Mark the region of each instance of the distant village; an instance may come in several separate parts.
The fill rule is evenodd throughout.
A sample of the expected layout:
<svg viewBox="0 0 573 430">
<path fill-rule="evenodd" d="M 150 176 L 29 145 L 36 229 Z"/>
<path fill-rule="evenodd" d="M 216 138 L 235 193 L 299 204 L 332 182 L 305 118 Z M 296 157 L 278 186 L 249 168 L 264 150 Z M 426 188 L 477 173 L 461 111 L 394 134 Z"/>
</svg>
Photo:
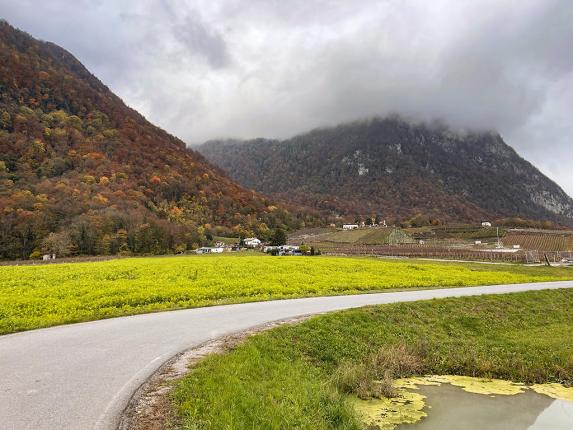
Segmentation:
<svg viewBox="0 0 573 430">
<path fill-rule="evenodd" d="M 285 244 L 279 245 L 273 245 L 266 243 L 255 237 L 250 237 L 242 240 L 238 243 L 234 244 L 226 244 L 222 242 L 216 242 L 214 246 L 210 247 L 204 247 L 198 248 L 195 252 L 198 254 L 215 254 L 227 252 L 237 252 L 251 250 L 257 250 L 267 254 L 283 256 L 302 256 L 306 254 L 314 254 L 314 250 L 308 249 L 303 245 L 298 246 Z"/>
<path fill-rule="evenodd" d="M 228 252 L 237 252 L 251 250 L 257 250 L 268 254 L 282 256 L 293 256 L 316 255 L 321 253 L 312 246 L 308 246 L 302 243 L 300 245 L 288 244 L 285 237 L 284 243 L 278 244 L 274 244 L 268 243 L 256 237 L 249 237 L 240 240 L 236 243 L 231 244 L 220 241 L 215 242 L 214 246 L 204 246 L 194 251 L 197 254 L 216 254 Z M 358 229 L 373 228 L 387 228 L 386 220 L 379 220 L 377 216 L 376 218 L 369 218 L 365 221 L 361 221 L 356 223 L 330 224 L 329 227 L 334 230 L 339 230 L 346 231 Z"/>
</svg>

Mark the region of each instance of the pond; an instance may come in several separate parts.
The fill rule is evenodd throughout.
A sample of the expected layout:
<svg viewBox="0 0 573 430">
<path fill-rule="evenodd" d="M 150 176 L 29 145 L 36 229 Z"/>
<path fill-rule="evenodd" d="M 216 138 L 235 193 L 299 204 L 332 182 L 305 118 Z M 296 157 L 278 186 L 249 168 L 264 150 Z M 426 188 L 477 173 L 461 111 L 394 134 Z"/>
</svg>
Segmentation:
<svg viewBox="0 0 573 430">
<path fill-rule="evenodd" d="M 392 430 L 456 430 L 460 429 L 469 430 L 573 430 L 573 387 L 567 387 L 554 383 L 529 386 L 509 381 L 446 375 L 430 375 L 397 380 L 394 384 L 397 390 L 397 397 L 365 400 L 353 398 L 354 406 L 369 429 Z"/>
<path fill-rule="evenodd" d="M 398 426 L 397 430 L 457 430 L 461 429 L 468 430 L 569 430 L 573 429 L 573 402 L 555 399 L 529 390 L 520 394 L 495 396 L 471 393 L 465 391 L 461 388 L 446 384 L 438 386 L 420 386 L 418 392 L 426 397 L 425 402 L 425 411 L 428 415 L 416 423 Z"/>
</svg>

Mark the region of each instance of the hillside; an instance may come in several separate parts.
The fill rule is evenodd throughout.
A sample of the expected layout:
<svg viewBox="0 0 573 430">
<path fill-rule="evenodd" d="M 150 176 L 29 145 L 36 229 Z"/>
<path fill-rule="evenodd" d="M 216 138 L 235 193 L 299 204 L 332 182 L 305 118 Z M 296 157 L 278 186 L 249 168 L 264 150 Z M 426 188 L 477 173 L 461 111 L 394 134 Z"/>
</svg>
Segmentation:
<svg viewBox="0 0 573 430">
<path fill-rule="evenodd" d="M 380 214 L 387 219 L 397 221 L 419 216 L 427 220 L 442 221 L 478 221 L 483 219 L 518 216 L 536 220 L 550 220 L 566 224 L 573 223 L 573 200 L 557 185 L 521 157 L 495 132 L 457 134 L 445 127 L 409 123 L 398 118 L 368 120 L 317 130 L 283 141 L 259 139 L 244 142 L 231 140 L 208 142 L 198 148 L 209 160 L 218 165 L 242 185 L 283 200 L 311 206 L 331 213 L 354 215 Z"/>
<path fill-rule="evenodd" d="M 261 196 L 236 184 L 219 169 L 211 165 L 198 153 L 187 149 L 183 142 L 151 124 L 137 112 L 127 106 L 67 51 L 51 43 L 36 40 L 29 35 L 12 27 L 4 21 L 0 21 L 0 258 L 27 258 L 33 253 L 48 252 L 84 254 L 151 253 L 181 251 L 208 241 L 210 234 L 265 234 L 269 228 L 301 223 L 285 210 L 278 208 Z"/>
</svg>

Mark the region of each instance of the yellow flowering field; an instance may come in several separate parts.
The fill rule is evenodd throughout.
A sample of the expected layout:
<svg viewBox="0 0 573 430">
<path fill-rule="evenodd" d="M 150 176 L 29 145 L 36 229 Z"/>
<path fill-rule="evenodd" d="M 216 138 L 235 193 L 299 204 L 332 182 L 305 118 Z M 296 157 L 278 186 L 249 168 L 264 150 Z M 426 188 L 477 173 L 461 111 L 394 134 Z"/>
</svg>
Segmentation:
<svg viewBox="0 0 573 430">
<path fill-rule="evenodd" d="M 56 325 L 154 311 L 263 300 L 326 295 L 349 294 L 397 289 L 467 286 L 490 284 L 572 279 L 573 273 L 571 269 L 409 261 L 405 260 L 384 260 L 371 258 L 323 257 L 276 257 L 251 254 L 239 255 L 183 256 L 120 259 L 101 262 L 73 263 L 30 266 L 0 266 L 0 334 Z"/>
</svg>

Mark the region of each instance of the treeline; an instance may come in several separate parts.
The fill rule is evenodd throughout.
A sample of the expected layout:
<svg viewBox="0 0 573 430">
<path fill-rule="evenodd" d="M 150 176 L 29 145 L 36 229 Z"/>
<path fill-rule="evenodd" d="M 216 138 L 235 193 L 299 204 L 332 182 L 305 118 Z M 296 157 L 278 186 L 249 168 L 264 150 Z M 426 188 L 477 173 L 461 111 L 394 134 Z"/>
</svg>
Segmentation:
<svg viewBox="0 0 573 430">
<path fill-rule="evenodd" d="M 124 212 L 111 208 L 105 210 L 83 214 L 56 228 L 51 228 L 48 217 L 33 216 L 23 222 L 16 215 L 3 216 L 0 225 L 0 259 L 16 259 L 39 258 L 44 254 L 54 254 L 58 257 L 85 255 L 136 255 L 181 253 L 203 246 L 213 244 L 217 236 L 242 238 L 254 236 L 273 242 L 278 231 L 283 234 L 290 226 L 283 223 L 277 223 L 272 218 L 268 218 L 268 224 L 260 221 L 250 226 L 238 225 L 233 227 L 179 223 L 149 215 L 143 211 Z M 303 217 L 293 217 L 288 224 L 294 227 L 305 227 L 305 222 Z"/>
</svg>

